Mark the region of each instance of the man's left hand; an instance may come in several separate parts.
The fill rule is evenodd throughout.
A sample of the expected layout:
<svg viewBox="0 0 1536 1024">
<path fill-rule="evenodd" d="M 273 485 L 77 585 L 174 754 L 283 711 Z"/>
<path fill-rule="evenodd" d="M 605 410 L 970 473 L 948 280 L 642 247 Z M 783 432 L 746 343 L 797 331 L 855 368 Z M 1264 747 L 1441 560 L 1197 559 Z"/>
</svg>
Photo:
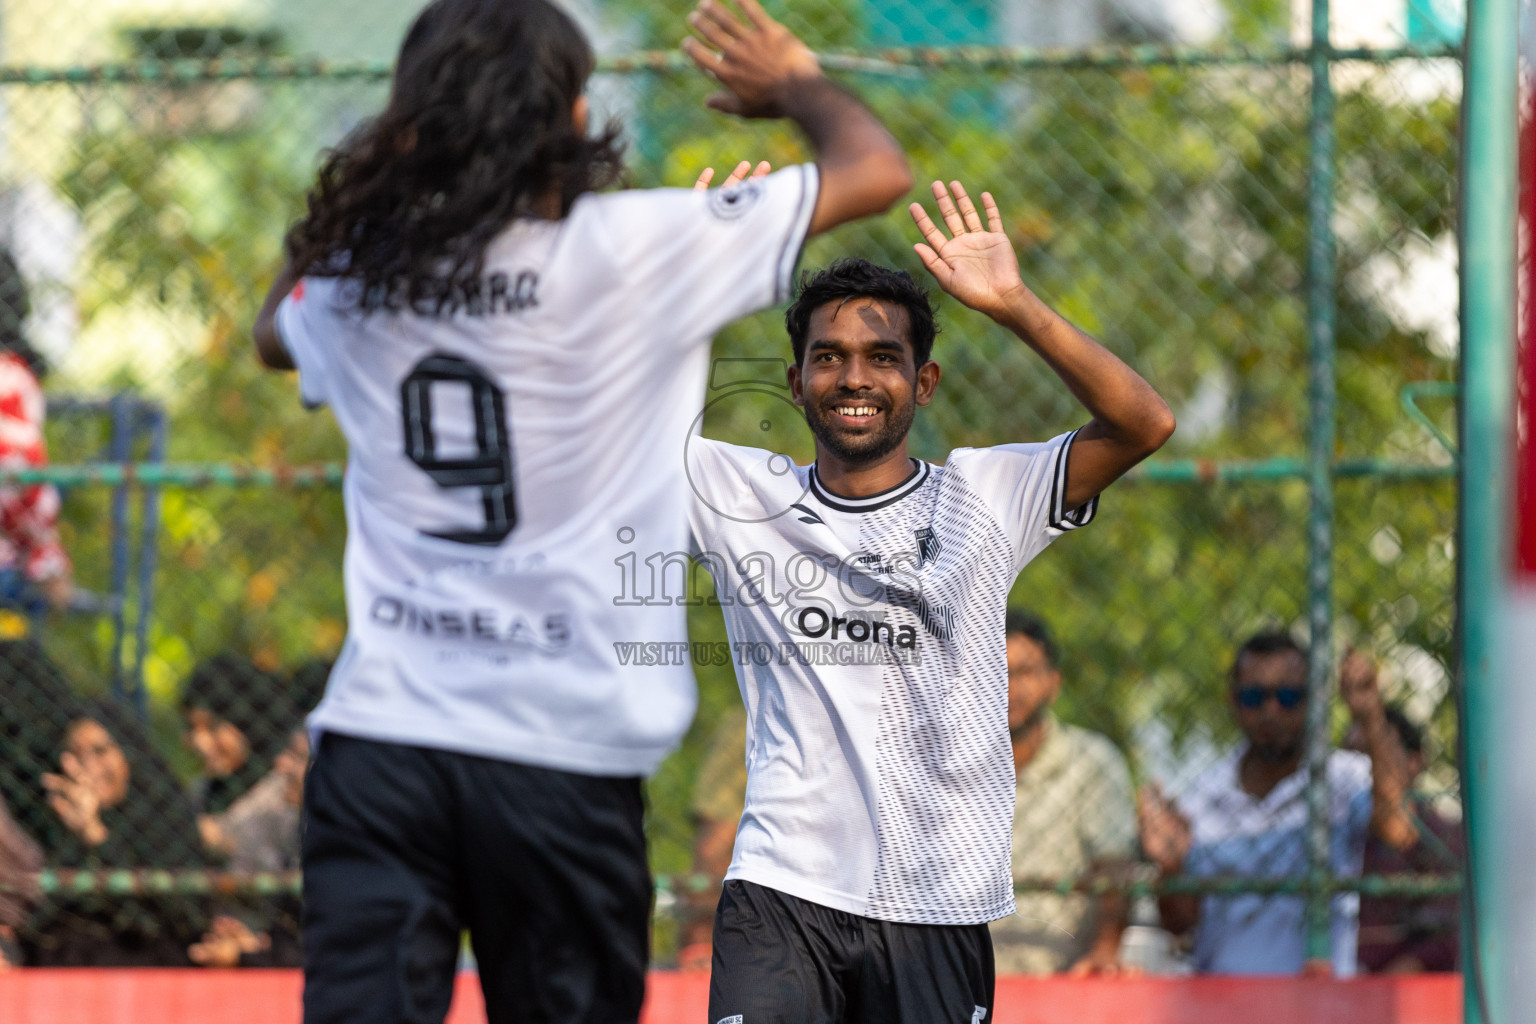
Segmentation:
<svg viewBox="0 0 1536 1024">
<path fill-rule="evenodd" d="M 931 187 L 950 238 L 933 223 L 923 205 L 914 202 L 908 209 L 925 240 L 913 247 L 940 286 L 959 301 L 998 320 L 1016 298 L 1031 294 L 1021 279 L 1017 256 L 1004 230 L 998 208 L 991 194 L 983 191 L 981 198 L 987 217 L 986 225 L 960 182 L 952 181 L 949 187 L 936 180 Z"/>
</svg>

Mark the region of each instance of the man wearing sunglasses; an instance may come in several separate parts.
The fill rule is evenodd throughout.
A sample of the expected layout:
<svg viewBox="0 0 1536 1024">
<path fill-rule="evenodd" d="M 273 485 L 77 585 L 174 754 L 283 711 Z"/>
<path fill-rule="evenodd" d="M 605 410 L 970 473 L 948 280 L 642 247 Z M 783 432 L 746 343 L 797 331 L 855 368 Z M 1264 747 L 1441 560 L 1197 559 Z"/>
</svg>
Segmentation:
<svg viewBox="0 0 1536 1024">
<path fill-rule="evenodd" d="M 1307 795 L 1309 776 L 1304 756 L 1308 698 L 1306 651 L 1284 633 L 1262 633 L 1249 639 L 1238 649 L 1229 677 L 1229 704 L 1246 743 L 1202 772 L 1171 801 L 1152 785 L 1140 795 L 1142 847 L 1164 876 L 1300 878 L 1307 872 Z M 1305 955 L 1305 898 L 1299 895 L 1242 894 L 1214 896 L 1170 895 L 1159 900 L 1164 926 L 1175 934 L 1195 929 L 1194 963 L 1201 973 L 1240 974 L 1355 973 L 1358 896 L 1347 894 L 1334 897 L 1331 919 L 1332 954 L 1328 962 L 1307 963 Z M 1371 810 L 1372 760 L 1359 752 L 1335 750 L 1327 763 L 1332 874 L 1359 876 Z"/>
</svg>

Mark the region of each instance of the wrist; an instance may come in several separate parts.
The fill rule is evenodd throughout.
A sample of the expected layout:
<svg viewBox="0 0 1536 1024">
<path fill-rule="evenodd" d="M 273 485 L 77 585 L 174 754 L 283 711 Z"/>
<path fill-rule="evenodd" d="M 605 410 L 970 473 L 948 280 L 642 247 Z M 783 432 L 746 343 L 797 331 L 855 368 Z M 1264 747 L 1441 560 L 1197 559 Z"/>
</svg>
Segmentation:
<svg viewBox="0 0 1536 1024">
<path fill-rule="evenodd" d="M 826 102 L 829 95 L 842 91 L 823 74 L 818 64 L 814 63 L 781 76 L 767 91 L 768 104 L 782 116 L 790 118 L 798 122 L 813 117 Z"/>
<path fill-rule="evenodd" d="M 81 837 L 89 846 L 99 846 L 107 840 L 108 832 L 98 818 L 86 823 L 81 832 Z"/>
<path fill-rule="evenodd" d="M 1365 729 L 1372 730 L 1386 726 L 1385 706 L 1379 703 L 1357 709 L 1352 709 L 1353 718 Z"/>
<path fill-rule="evenodd" d="M 1049 312 L 1029 288 L 1021 280 L 1006 291 L 999 293 L 995 300 L 980 311 L 986 314 L 996 323 L 1028 341 L 1040 331 Z"/>
</svg>

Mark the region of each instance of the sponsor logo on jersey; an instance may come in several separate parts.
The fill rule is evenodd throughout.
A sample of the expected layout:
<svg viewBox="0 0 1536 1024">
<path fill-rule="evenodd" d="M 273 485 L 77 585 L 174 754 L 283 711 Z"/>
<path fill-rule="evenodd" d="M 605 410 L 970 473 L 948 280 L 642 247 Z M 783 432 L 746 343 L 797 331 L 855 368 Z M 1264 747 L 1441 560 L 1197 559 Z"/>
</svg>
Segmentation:
<svg viewBox="0 0 1536 1024">
<path fill-rule="evenodd" d="M 817 512 L 805 505 L 800 503 L 794 503 L 790 507 L 803 513 L 803 515 L 798 520 L 803 523 L 825 525 L 824 521 Z"/>
<path fill-rule="evenodd" d="M 744 1024 L 744 1015 L 737 1014 L 721 1018 L 716 1024 Z"/>
<path fill-rule="evenodd" d="M 915 628 L 910 624 L 895 626 L 883 619 L 852 615 L 832 615 L 818 606 L 812 605 L 800 609 L 795 618 L 795 624 L 803 635 L 815 639 L 847 640 L 856 643 L 884 643 L 888 646 L 910 649 L 915 647 L 917 636 Z"/>
<path fill-rule="evenodd" d="M 476 644 L 515 648 L 530 648 L 548 654 L 559 653 L 569 646 L 572 636 L 569 618 L 563 614 L 548 614 L 539 623 L 492 608 L 457 608 L 429 607 L 399 597 L 380 595 L 373 599 L 368 620 L 377 628 L 434 640 L 441 644 Z"/>
</svg>

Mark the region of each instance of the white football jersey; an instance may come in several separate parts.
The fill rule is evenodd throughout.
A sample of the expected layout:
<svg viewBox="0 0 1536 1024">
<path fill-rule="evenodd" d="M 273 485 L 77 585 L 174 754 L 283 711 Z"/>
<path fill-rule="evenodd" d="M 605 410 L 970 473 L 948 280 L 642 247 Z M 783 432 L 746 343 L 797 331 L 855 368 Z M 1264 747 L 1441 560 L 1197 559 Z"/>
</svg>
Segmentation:
<svg viewBox="0 0 1536 1024">
<path fill-rule="evenodd" d="M 1007 723 L 1006 602 L 1018 572 L 1056 537 L 1093 519 L 1098 498 L 1073 511 L 1063 508 L 1064 484 L 1073 432 L 1045 443 L 954 450 L 943 467 L 914 460 L 914 475 L 891 491 L 853 501 L 823 491 L 813 467 L 797 467 L 782 455 L 698 438 L 689 445 L 688 471 L 695 495 L 691 517 L 697 549 L 714 576 L 748 719 L 746 799 L 729 874 L 849 913 L 895 922 L 954 925 L 986 923 L 1014 912 L 1010 857 L 1015 775 Z"/>
<path fill-rule="evenodd" d="M 686 730 L 697 702 L 692 673 L 685 663 L 661 672 L 619 665 L 615 642 L 683 642 L 686 634 L 683 608 L 621 602 L 615 560 L 635 544 L 675 551 L 688 540 L 682 442 L 701 408 L 711 336 L 728 322 L 784 299 L 815 203 L 818 181 L 812 164 L 707 193 L 670 189 L 584 195 L 563 221 L 518 220 L 489 246 L 478 286 L 416 299 L 406 311 L 363 314 L 355 309 L 355 281 L 307 277 L 279 307 L 276 326 L 298 369 L 305 403 L 330 405 L 350 447 L 345 484 L 348 639 L 310 727 L 596 775 L 650 773 Z"/>
</svg>

